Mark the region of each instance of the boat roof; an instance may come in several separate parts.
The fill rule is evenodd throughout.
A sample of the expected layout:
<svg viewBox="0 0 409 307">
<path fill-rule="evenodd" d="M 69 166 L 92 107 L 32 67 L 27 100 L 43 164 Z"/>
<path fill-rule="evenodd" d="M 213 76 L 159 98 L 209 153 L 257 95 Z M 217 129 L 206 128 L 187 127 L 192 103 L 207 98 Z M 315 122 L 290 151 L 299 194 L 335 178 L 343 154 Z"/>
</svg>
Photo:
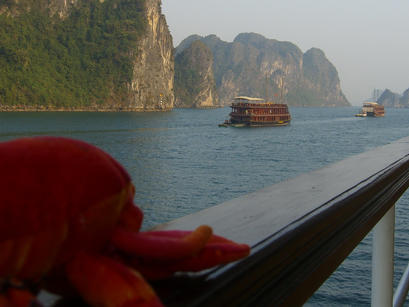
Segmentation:
<svg viewBox="0 0 409 307">
<path fill-rule="evenodd" d="M 240 100 L 255 101 L 264 101 L 264 99 L 260 98 L 256 98 L 244 96 L 238 96 L 233 99 L 235 100 Z"/>
</svg>

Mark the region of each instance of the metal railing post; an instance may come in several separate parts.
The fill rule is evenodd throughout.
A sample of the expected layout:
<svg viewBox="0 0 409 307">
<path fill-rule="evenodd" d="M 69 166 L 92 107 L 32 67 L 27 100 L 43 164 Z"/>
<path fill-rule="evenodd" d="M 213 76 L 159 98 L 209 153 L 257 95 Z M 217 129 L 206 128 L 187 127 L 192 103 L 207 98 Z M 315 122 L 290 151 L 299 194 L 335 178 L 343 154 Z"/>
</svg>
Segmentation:
<svg viewBox="0 0 409 307">
<path fill-rule="evenodd" d="M 392 306 L 393 298 L 393 284 L 394 262 L 394 239 L 395 217 L 395 204 L 383 217 L 374 228 L 373 237 L 372 266 L 372 282 L 371 303 L 372 307 L 383 307 Z"/>
<path fill-rule="evenodd" d="M 404 305 L 409 289 L 409 266 L 407 266 L 395 292 L 393 302 L 393 306 L 396 307 L 400 307 Z"/>
</svg>

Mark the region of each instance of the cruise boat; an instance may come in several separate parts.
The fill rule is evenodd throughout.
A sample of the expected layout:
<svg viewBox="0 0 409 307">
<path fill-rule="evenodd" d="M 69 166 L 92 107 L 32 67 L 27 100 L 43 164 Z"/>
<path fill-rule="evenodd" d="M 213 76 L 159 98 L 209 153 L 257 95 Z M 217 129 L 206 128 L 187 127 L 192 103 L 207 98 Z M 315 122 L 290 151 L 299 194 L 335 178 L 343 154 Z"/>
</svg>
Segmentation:
<svg viewBox="0 0 409 307">
<path fill-rule="evenodd" d="M 291 116 L 287 104 L 280 104 L 272 102 L 265 102 L 264 99 L 242 96 L 234 97 L 234 101 L 231 106 L 232 110 L 230 114 L 230 119 L 218 126 L 225 127 L 231 126 L 236 127 L 253 127 L 276 126 L 284 126 L 289 124 L 291 120 Z"/>
<path fill-rule="evenodd" d="M 355 116 L 360 117 L 383 117 L 385 114 L 384 106 L 379 104 L 375 102 L 364 102 L 363 105 L 361 113 L 356 114 Z"/>
</svg>

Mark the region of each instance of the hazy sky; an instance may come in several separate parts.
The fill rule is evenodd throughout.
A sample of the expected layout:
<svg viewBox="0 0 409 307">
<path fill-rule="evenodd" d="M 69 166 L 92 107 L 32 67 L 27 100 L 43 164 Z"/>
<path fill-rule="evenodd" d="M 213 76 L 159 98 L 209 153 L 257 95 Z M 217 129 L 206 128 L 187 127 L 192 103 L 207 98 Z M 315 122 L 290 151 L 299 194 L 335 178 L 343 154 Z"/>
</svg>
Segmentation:
<svg viewBox="0 0 409 307">
<path fill-rule="evenodd" d="M 183 39 L 192 34 L 206 35 L 215 34 L 224 41 L 230 42 L 241 32 L 256 32 L 268 38 L 292 42 L 304 52 L 313 47 L 322 48 L 328 59 L 336 66 L 341 82 L 341 87 L 348 100 L 354 105 L 360 105 L 363 100 L 370 97 L 374 88 L 389 89 L 400 94 L 409 87 L 409 0 L 162 0 L 162 10 L 165 15 L 176 47 Z"/>
</svg>

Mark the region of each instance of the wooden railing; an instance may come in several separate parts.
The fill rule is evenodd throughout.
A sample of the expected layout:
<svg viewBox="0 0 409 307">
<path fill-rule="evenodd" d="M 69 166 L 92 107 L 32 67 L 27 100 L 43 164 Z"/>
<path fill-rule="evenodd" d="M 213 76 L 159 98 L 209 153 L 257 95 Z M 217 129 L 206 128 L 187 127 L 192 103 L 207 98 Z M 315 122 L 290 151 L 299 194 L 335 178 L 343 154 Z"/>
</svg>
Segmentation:
<svg viewBox="0 0 409 307">
<path fill-rule="evenodd" d="M 249 244 L 252 248 L 251 255 L 243 260 L 200 273 L 181 275 L 167 281 L 158 283 L 154 286 L 167 306 L 257 306 L 274 305 L 293 306 L 302 305 L 332 273 L 366 235 L 391 208 L 409 186 L 409 137 L 398 141 L 349 158 L 326 167 L 274 185 L 197 213 L 178 219 L 157 227 L 159 229 L 192 229 L 201 224 L 211 225 L 216 233 L 236 241 Z M 386 298 L 388 303 L 392 298 Z"/>
</svg>

